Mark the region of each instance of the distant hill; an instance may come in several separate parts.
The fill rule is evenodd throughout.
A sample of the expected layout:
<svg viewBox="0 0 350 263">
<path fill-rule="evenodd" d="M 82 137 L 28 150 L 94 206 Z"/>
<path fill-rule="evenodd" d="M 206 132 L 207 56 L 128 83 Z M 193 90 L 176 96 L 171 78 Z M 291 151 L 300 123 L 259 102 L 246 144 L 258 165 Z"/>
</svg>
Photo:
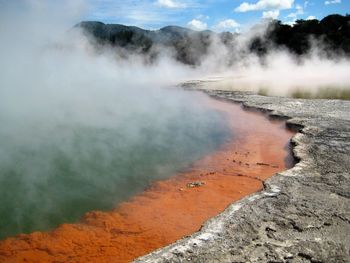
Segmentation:
<svg viewBox="0 0 350 263">
<path fill-rule="evenodd" d="M 102 45 L 106 44 L 139 53 L 146 54 L 153 56 L 157 55 L 157 47 L 165 47 L 174 52 L 174 55 L 177 60 L 190 65 L 194 65 L 199 64 L 201 58 L 208 53 L 208 49 L 212 40 L 212 37 L 219 37 L 220 41 L 225 42 L 228 38 L 234 35 L 225 33 L 218 34 L 208 30 L 200 32 L 185 28 L 176 26 L 168 26 L 154 31 L 142 29 L 137 27 L 121 25 L 119 24 L 105 24 L 100 22 L 90 21 L 85 21 L 76 25 L 76 27 L 82 28 L 84 32 L 92 36 L 96 40 L 97 44 Z"/>
<path fill-rule="evenodd" d="M 335 14 L 327 16 L 320 21 L 316 19 L 312 20 L 297 20 L 294 26 L 283 24 L 279 21 L 275 20 L 270 23 L 265 36 L 253 38 L 250 49 L 258 53 L 263 54 L 273 47 L 283 47 L 288 49 L 293 53 L 300 55 L 302 55 L 310 51 L 313 43 L 316 45 L 322 44 L 321 48 L 325 53 L 343 55 L 350 55 L 350 15 L 343 16 Z"/>
<path fill-rule="evenodd" d="M 76 27 L 82 28 L 84 32 L 92 36 L 98 45 L 110 45 L 114 47 L 122 48 L 134 52 L 148 55 L 151 59 L 157 56 L 157 47 L 165 47 L 172 51 L 176 59 L 186 64 L 193 65 L 198 65 L 203 57 L 208 54 L 208 50 L 213 38 L 215 37 L 230 50 L 237 52 L 235 40 L 239 35 L 228 32 L 218 34 L 210 30 L 202 31 L 198 31 L 176 26 L 169 26 L 156 30 L 147 30 L 132 26 L 128 26 L 117 24 L 105 24 L 101 22 L 91 21 L 85 21 L 76 25 Z M 279 48 L 283 47 L 298 55 L 302 55 L 308 53 L 312 46 L 312 39 L 316 43 L 321 43 L 326 53 L 350 55 L 350 15 L 330 15 L 320 20 L 297 20 L 295 25 L 291 26 L 286 24 L 282 24 L 281 21 L 274 20 L 269 23 L 265 35 L 253 37 L 246 48 L 245 52 L 254 52 L 262 56 L 272 49 L 277 47 Z"/>
</svg>

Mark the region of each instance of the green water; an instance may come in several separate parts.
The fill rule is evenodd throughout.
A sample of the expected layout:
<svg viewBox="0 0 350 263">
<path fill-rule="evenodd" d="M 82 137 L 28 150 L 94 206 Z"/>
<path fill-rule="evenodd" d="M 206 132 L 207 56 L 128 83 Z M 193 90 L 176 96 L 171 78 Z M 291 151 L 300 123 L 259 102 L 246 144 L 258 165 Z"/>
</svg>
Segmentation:
<svg viewBox="0 0 350 263">
<path fill-rule="evenodd" d="M 0 114 L 1 126 L 0 133 L 0 239 L 20 233 L 27 233 L 38 230 L 49 230 L 64 222 L 74 222 L 80 219 L 87 211 L 112 209 L 120 202 L 141 191 L 155 180 L 168 177 L 178 171 L 187 167 L 194 161 L 216 148 L 230 136 L 230 130 L 226 127 L 224 115 L 195 103 L 196 95 L 182 95 L 183 103 L 164 103 L 149 110 L 146 107 L 131 111 L 121 117 L 114 113 L 102 124 L 97 122 L 59 121 L 48 119 L 44 123 L 42 117 L 28 120 Z"/>
</svg>

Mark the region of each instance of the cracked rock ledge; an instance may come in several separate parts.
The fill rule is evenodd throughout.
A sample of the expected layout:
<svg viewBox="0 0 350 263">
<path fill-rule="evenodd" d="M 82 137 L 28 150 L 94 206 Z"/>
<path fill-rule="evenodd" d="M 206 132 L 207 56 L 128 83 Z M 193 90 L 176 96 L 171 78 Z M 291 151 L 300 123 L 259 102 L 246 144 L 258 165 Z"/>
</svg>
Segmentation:
<svg viewBox="0 0 350 263">
<path fill-rule="evenodd" d="M 293 154 L 300 161 L 291 169 L 277 174 L 265 182 L 263 191 L 256 193 L 230 205 L 224 212 L 206 222 L 198 232 L 175 243 L 135 260 L 139 263 L 144 262 L 160 263 L 165 262 L 222 262 L 243 263 L 268 262 L 272 263 L 283 262 L 293 263 L 306 262 L 350 262 L 350 101 L 330 100 L 309 100 L 261 96 L 246 92 L 210 90 L 203 90 L 212 97 L 242 103 L 244 107 L 255 108 L 266 112 L 272 117 L 285 118 L 287 126 L 299 132 L 292 138 Z M 185 88 L 200 89 L 197 84 L 188 85 L 184 84 Z"/>
</svg>

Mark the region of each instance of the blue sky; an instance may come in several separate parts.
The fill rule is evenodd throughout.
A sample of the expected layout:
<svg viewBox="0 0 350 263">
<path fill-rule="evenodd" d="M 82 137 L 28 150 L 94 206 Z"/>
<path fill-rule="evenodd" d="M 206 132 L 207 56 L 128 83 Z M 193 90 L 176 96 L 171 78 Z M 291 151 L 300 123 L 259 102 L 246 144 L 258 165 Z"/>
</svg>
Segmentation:
<svg viewBox="0 0 350 263">
<path fill-rule="evenodd" d="M 108 23 L 117 23 L 129 25 L 134 25 L 148 29 L 157 29 L 167 25 L 176 25 L 188 27 L 198 30 L 210 29 L 217 31 L 241 31 L 264 18 L 276 18 L 286 23 L 292 24 L 296 19 L 308 19 L 315 18 L 320 19 L 329 14 L 336 13 L 343 14 L 350 13 L 350 0 L 201 0 L 96 0 L 87 0 L 88 6 L 86 15 L 84 17 L 85 20 L 96 20 Z"/>
</svg>

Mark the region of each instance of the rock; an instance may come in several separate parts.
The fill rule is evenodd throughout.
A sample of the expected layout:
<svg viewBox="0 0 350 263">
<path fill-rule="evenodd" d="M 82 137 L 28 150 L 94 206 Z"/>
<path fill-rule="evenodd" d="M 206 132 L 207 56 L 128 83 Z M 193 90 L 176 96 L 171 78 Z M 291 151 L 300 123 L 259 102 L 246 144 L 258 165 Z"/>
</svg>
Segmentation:
<svg viewBox="0 0 350 263">
<path fill-rule="evenodd" d="M 197 182 L 192 182 L 187 184 L 187 187 L 190 188 L 200 187 L 206 184 L 204 183 L 206 182 L 199 181 L 195 181 Z"/>
</svg>

